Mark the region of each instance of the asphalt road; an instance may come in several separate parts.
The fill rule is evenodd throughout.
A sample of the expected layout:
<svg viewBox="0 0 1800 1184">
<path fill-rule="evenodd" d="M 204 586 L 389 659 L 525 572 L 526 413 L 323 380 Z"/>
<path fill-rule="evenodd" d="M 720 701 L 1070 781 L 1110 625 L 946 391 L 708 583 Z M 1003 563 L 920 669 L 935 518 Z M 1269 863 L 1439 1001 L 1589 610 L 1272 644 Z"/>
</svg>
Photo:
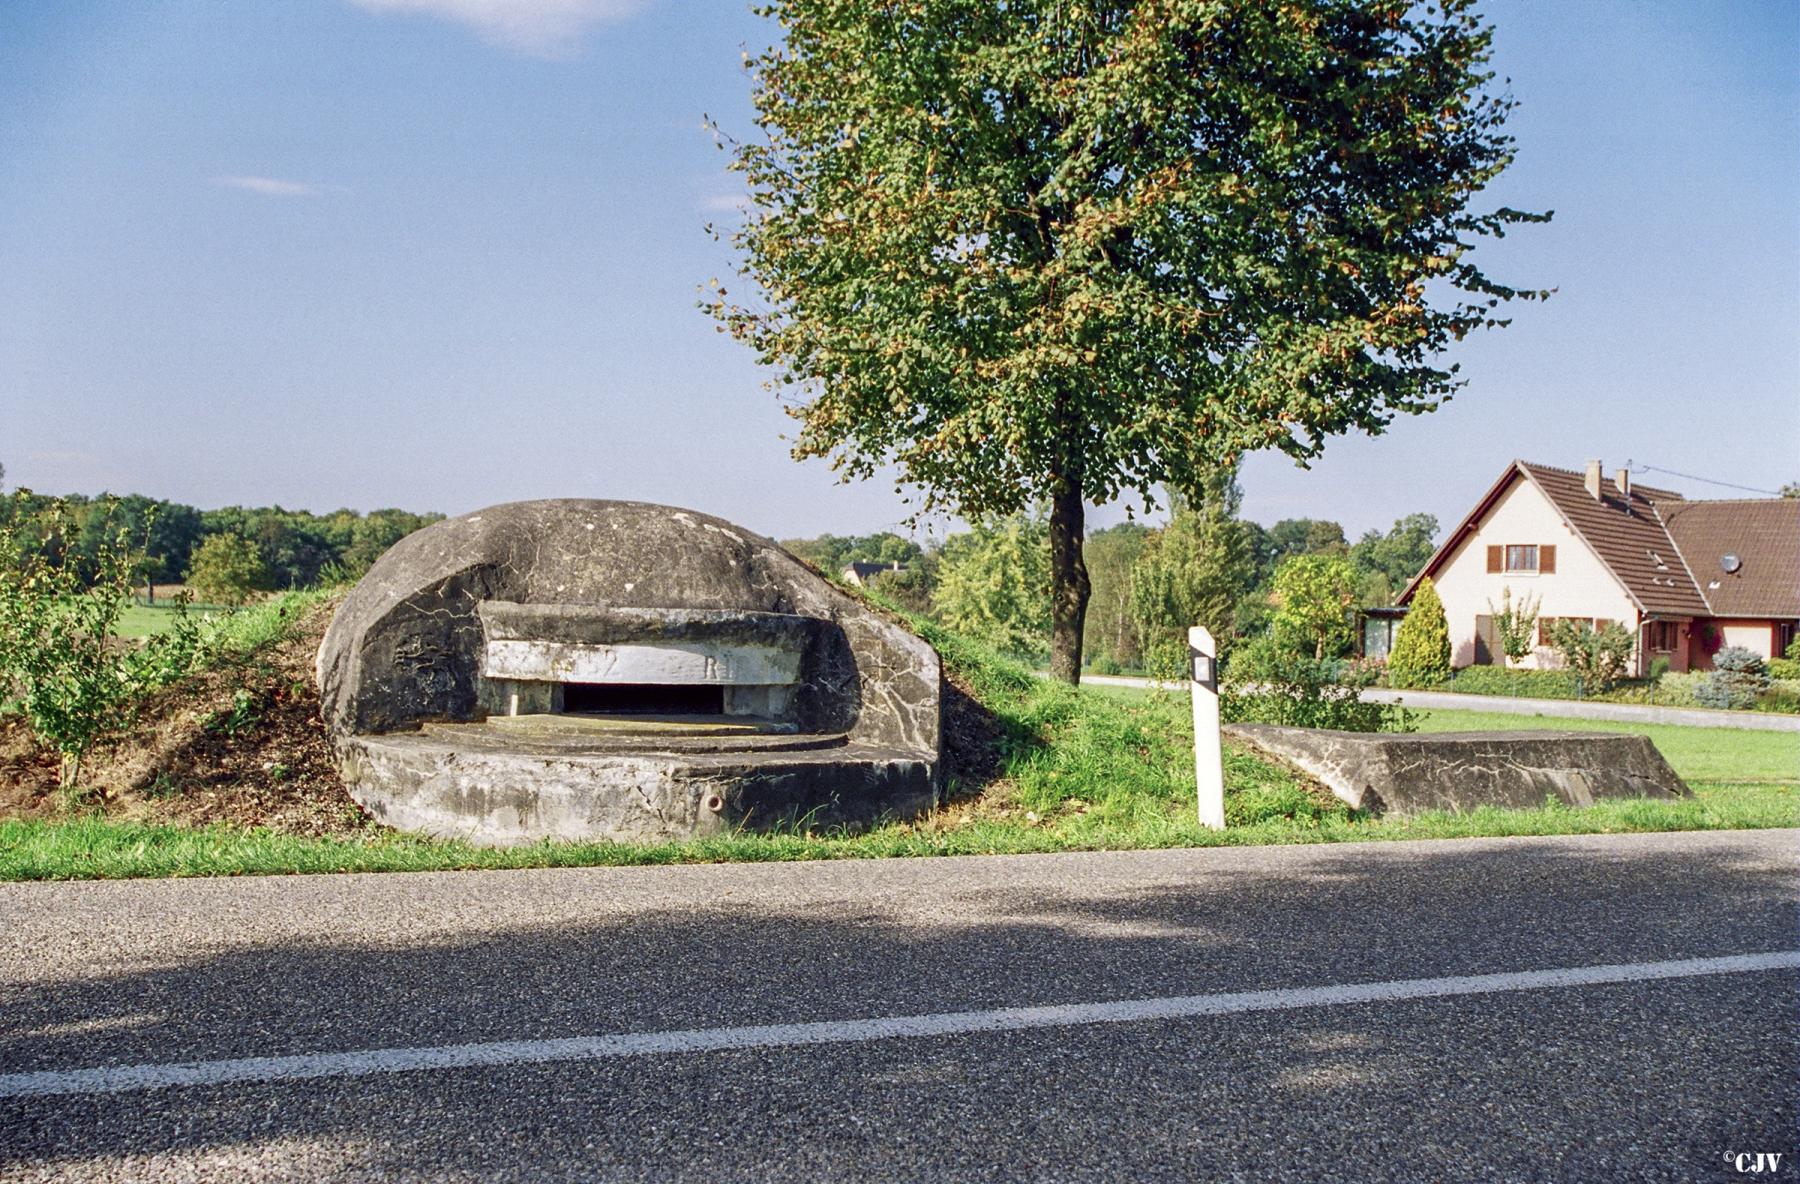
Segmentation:
<svg viewBox="0 0 1800 1184">
<path fill-rule="evenodd" d="M 0 1179 L 1237 1180 L 1763 1180 L 1800 1178 L 1800 978 L 1795 962 L 1800 834 L 1789 831 L 784 865 L 0 886 Z M 1788 952 L 1776 969 L 1690 960 Z"/>
</svg>

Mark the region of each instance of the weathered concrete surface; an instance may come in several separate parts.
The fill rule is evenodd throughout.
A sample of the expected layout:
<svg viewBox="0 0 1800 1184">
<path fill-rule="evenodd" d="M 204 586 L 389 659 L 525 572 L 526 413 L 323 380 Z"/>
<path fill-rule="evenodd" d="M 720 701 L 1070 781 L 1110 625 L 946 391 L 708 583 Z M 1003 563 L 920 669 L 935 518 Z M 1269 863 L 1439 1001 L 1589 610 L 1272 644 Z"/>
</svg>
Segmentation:
<svg viewBox="0 0 1800 1184">
<path fill-rule="evenodd" d="M 351 793 L 378 817 L 396 826 L 499 844 L 544 838 L 673 838 L 805 817 L 821 825 L 915 814 L 933 804 L 940 756 L 941 665 L 930 645 L 829 584 L 774 543 L 723 520 L 685 510 L 634 502 L 554 500 L 502 505 L 435 524 L 404 539 L 379 560 L 339 608 L 317 658 L 323 713 Z M 829 738 L 805 753 L 787 741 L 764 752 L 621 751 L 616 739 L 590 750 L 511 748 L 422 724 L 479 721 L 514 688 L 555 683 L 515 681 L 522 667 L 497 665 L 492 680 L 483 671 L 495 658 L 542 661 L 541 678 L 602 683 L 608 660 L 629 666 L 616 681 L 732 684 L 726 703 L 779 715 L 785 732 Z M 526 711 L 555 710 L 549 693 L 522 705 Z"/>
<path fill-rule="evenodd" d="M 1318 779 L 1353 808 L 1404 815 L 1431 810 L 1466 811 L 1486 805 L 1533 809 L 1552 799 L 1577 808 L 1605 798 L 1651 798 L 1672 801 L 1692 794 L 1647 737 L 1599 733 L 1526 731 L 1419 734 L 1361 733 L 1259 724 L 1231 724 L 1224 731 Z"/>
<path fill-rule="evenodd" d="M 920 753 L 863 745 L 793 748 L 781 741 L 750 750 L 727 742 L 703 751 L 691 740 L 662 752 L 650 741 L 634 752 L 616 746 L 478 745 L 457 742 L 434 730 L 348 738 L 341 750 L 346 779 L 360 788 L 359 798 L 377 819 L 395 828 L 486 845 L 507 845 L 544 839 L 654 841 L 796 825 L 867 825 L 884 816 L 911 817 L 930 809 L 935 800 L 934 763 Z"/>
</svg>

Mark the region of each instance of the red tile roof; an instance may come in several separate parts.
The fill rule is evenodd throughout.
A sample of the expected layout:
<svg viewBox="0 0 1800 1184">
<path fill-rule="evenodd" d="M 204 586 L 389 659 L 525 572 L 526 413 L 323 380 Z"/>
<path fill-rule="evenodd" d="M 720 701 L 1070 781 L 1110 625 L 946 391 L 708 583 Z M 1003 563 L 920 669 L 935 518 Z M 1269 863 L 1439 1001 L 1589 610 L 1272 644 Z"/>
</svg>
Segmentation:
<svg viewBox="0 0 1800 1184">
<path fill-rule="evenodd" d="M 1600 559 L 1645 613 L 1682 617 L 1709 615 L 1707 605 L 1666 530 L 1658 509 L 1683 502 L 1679 493 L 1635 485 L 1628 499 L 1609 481 L 1602 481 L 1599 501 L 1586 490 L 1584 474 L 1520 461 L 1516 467 L 1536 485 L 1575 532 Z"/>
<path fill-rule="evenodd" d="M 1716 617 L 1800 617 L 1800 498 L 1684 502 L 1662 508 L 1663 521 Z M 1737 571 L 1724 571 L 1724 556 L 1737 556 Z"/>
<path fill-rule="evenodd" d="M 1409 601 L 1420 579 L 1437 571 L 1464 534 L 1476 528 L 1488 510 L 1516 480 L 1531 481 L 1614 576 L 1634 602 L 1647 614 L 1675 617 L 1733 616 L 1800 618 L 1800 499 L 1689 501 L 1670 491 L 1634 485 L 1628 498 L 1611 481 L 1603 482 L 1598 501 L 1587 490 L 1582 473 L 1515 460 L 1401 595 L 1402 604 Z M 1720 570 L 1719 561 L 1725 553 L 1736 554 L 1742 566 L 1734 577 Z"/>
</svg>

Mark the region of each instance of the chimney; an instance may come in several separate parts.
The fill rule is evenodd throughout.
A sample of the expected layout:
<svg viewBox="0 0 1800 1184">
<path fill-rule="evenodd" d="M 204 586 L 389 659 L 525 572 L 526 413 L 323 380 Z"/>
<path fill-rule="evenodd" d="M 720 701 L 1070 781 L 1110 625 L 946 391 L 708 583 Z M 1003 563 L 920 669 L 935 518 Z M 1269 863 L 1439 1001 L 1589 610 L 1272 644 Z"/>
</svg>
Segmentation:
<svg viewBox="0 0 1800 1184">
<path fill-rule="evenodd" d="M 1629 502 L 1631 490 L 1631 483 L 1628 469 L 1622 466 L 1614 473 L 1614 483 L 1619 493 Z"/>
<path fill-rule="evenodd" d="M 1594 500 L 1598 501 L 1602 500 L 1602 489 L 1603 473 L 1602 462 L 1597 459 L 1587 461 L 1584 483 L 1587 491 Z"/>
</svg>

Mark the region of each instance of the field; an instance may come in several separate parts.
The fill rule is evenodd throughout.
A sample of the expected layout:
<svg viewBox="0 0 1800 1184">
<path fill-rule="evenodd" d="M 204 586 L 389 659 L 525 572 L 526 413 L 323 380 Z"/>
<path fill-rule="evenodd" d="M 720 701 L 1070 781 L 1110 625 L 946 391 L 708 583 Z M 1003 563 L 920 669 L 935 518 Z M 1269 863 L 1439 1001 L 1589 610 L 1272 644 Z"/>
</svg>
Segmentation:
<svg viewBox="0 0 1800 1184">
<path fill-rule="evenodd" d="M 118 636 L 126 638 L 142 638 L 165 632 L 173 627 L 177 612 L 173 604 L 160 602 L 154 606 L 135 601 L 125 609 L 114 632 Z M 229 611 L 218 606 L 202 605 L 189 605 L 188 612 L 196 616 L 215 616 Z"/>
</svg>

